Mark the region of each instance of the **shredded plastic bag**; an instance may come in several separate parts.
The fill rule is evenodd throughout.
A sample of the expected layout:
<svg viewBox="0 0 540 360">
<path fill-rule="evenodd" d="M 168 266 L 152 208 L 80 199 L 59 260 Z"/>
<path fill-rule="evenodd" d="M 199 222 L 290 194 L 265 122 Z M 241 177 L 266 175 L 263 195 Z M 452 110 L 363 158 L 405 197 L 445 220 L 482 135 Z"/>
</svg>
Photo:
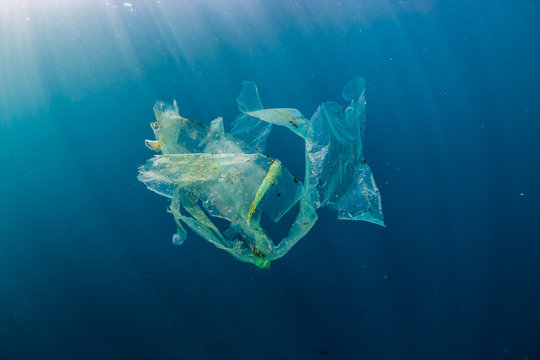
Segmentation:
<svg viewBox="0 0 540 360">
<path fill-rule="evenodd" d="M 296 109 L 287 108 L 263 109 L 256 87 L 252 82 L 244 82 L 241 93 L 236 100 L 242 114 L 234 121 L 230 133 L 225 133 L 222 117 L 215 119 L 208 125 L 186 119 L 180 115 L 175 101 L 172 106 L 157 101 L 154 107 L 156 121 L 152 125 L 156 140 L 146 140 L 146 146 L 162 155 L 156 155 L 139 168 L 139 179 L 151 190 L 171 199 L 170 209 L 178 228 L 172 243 L 182 244 L 187 235 L 184 225 L 216 246 L 241 261 L 252 263 L 261 268 L 268 268 L 271 261 L 284 256 L 312 227 L 317 219 L 316 209 L 325 206 L 337 212 L 339 219 L 367 221 L 384 226 L 380 195 L 371 172 L 361 152 L 365 126 L 365 79 L 357 77 L 345 85 L 342 96 L 351 103 L 345 110 L 336 102 L 326 102 L 320 105 L 309 121 Z M 305 140 L 306 170 L 303 183 L 295 177 L 278 161 L 263 154 L 267 138 L 274 125 L 285 126 Z M 263 212 L 277 223 L 298 202 L 299 212 L 286 237 L 277 242 L 273 241 L 259 223 Z M 228 229 L 219 229 L 212 220 L 215 216 L 229 221 Z"/>
</svg>

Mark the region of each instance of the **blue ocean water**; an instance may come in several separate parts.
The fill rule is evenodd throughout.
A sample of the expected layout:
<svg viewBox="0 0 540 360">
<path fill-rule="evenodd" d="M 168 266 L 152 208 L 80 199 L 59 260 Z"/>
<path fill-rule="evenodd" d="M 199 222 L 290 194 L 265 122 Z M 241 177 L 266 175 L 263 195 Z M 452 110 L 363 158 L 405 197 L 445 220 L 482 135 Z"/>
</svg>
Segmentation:
<svg viewBox="0 0 540 360">
<path fill-rule="evenodd" d="M 540 117 L 540 10 L 536 1 L 257 0 L 5 1 L 0 2 L 0 313 L 0 359 L 540 359 L 540 192 L 538 188 Z M 181 247 L 170 244 L 176 225 L 166 210 L 167 202 L 137 181 L 137 167 L 152 155 L 143 140 L 153 137 L 149 124 L 153 119 L 152 106 L 156 100 L 177 101 L 183 116 L 206 123 L 221 114 L 229 125 L 237 114 L 235 100 L 244 79 L 256 82 L 265 106 L 296 107 L 309 116 L 323 100 L 338 100 L 343 84 L 359 74 L 367 79 L 367 127 L 365 153 L 381 191 L 387 229 L 363 222 L 337 221 L 333 212 L 322 210 L 315 228 L 267 272 L 239 262 L 192 233 Z M 283 160 L 292 172 L 303 172 L 303 144 L 286 130 L 275 129 L 269 140 L 269 154 Z"/>
</svg>

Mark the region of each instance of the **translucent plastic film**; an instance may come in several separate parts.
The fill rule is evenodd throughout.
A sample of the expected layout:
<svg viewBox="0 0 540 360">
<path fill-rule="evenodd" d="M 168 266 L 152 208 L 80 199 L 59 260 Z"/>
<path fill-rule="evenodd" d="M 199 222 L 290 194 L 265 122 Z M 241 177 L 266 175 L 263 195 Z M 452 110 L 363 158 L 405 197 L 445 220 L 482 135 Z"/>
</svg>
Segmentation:
<svg viewBox="0 0 540 360">
<path fill-rule="evenodd" d="M 343 98 L 351 103 L 345 110 L 335 102 L 322 103 L 309 121 L 296 108 L 263 109 L 255 84 L 245 81 L 237 101 L 241 115 L 234 121 L 230 132 L 226 134 L 221 117 L 213 120 L 209 125 L 186 119 L 179 114 L 176 102 L 171 106 L 158 101 L 154 107 L 156 121 L 152 125 L 156 139 L 145 141 L 149 148 L 160 153 L 149 160 L 139 168 L 139 179 L 151 190 L 171 199 L 170 210 L 179 228 L 173 239 L 174 244 L 181 244 L 187 236 L 186 227 L 241 261 L 252 263 L 263 268 L 268 268 L 271 261 L 284 256 L 311 228 L 317 219 L 316 209 L 325 206 L 338 212 L 338 219 L 363 220 L 384 226 L 380 195 L 371 172 L 362 154 L 362 143 L 365 126 L 365 80 L 356 77 L 344 87 Z M 286 127 L 305 140 L 306 171 L 303 183 L 289 172 L 278 159 L 273 159 L 263 154 L 267 137 L 275 124 Z M 278 240 L 272 240 L 259 221 L 263 212 L 276 223 L 297 204 L 298 213 L 290 228 L 288 235 Z M 217 228 L 215 218 L 225 219 L 229 224 L 227 228 Z"/>
</svg>

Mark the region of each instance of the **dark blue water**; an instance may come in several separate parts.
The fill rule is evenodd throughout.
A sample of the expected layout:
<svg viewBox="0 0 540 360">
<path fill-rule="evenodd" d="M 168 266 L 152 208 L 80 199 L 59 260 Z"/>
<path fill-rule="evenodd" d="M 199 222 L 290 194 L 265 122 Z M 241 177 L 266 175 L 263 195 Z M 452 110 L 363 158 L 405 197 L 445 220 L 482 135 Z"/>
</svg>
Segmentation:
<svg viewBox="0 0 540 360">
<path fill-rule="evenodd" d="M 0 11 L 0 359 L 540 359 L 540 192 L 539 188 L 540 130 L 540 9 L 535 1 L 212 1 L 132 0 L 132 7 L 116 1 L 3 1 Z M 366 155 L 382 193 L 387 229 L 367 223 L 336 220 L 334 213 L 322 209 L 317 226 L 288 254 L 265 272 L 237 261 L 192 233 L 180 248 L 170 243 L 176 224 L 166 211 L 167 201 L 136 181 L 137 167 L 152 155 L 143 140 L 152 137 L 153 101 L 177 99 L 183 116 L 205 122 L 221 114 L 229 125 L 237 113 L 235 98 L 244 79 L 257 83 L 265 107 L 296 107 L 309 117 L 321 101 L 338 100 L 342 85 L 358 74 L 368 79 Z M 269 153 L 287 162 L 293 171 L 302 167 L 303 145 L 294 135 L 278 130 L 270 136 Z"/>
</svg>

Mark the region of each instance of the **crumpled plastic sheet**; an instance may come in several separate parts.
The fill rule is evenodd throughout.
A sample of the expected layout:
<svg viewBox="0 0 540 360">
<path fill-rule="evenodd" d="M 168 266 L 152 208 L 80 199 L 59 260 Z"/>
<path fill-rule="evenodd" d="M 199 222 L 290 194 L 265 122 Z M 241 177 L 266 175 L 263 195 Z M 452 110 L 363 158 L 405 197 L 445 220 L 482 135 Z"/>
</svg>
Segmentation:
<svg viewBox="0 0 540 360">
<path fill-rule="evenodd" d="M 177 231 L 173 238 L 173 244 L 182 244 L 187 236 L 186 227 L 239 260 L 267 269 L 273 260 L 281 258 L 312 228 L 317 219 L 316 209 L 326 207 L 337 212 L 338 219 L 366 221 L 384 226 L 380 194 L 362 152 L 365 127 L 365 80 L 358 76 L 344 86 L 342 96 L 350 104 L 344 109 L 336 102 L 322 103 L 308 121 L 297 109 L 289 108 L 264 109 L 259 97 L 257 87 L 251 82 L 244 82 L 236 103 L 241 113 L 232 124 L 230 131 L 226 134 L 222 117 L 215 119 L 209 125 L 186 119 L 180 115 L 176 101 L 171 106 L 159 101 L 153 106 L 157 122 L 151 123 L 156 140 L 146 140 L 146 146 L 162 155 L 156 155 L 139 168 L 139 179 L 151 190 L 171 199 L 169 210 L 177 223 Z M 263 154 L 267 138 L 274 125 L 285 126 L 305 141 L 305 159 L 306 167 L 303 182 L 293 176 L 279 161 Z M 259 223 L 263 212 L 277 222 L 298 203 L 299 211 L 287 235 L 279 241 L 273 241 Z M 225 229 L 218 228 L 213 221 L 214 217 L 225 219 L 230 225 Z"/>
</svg>

